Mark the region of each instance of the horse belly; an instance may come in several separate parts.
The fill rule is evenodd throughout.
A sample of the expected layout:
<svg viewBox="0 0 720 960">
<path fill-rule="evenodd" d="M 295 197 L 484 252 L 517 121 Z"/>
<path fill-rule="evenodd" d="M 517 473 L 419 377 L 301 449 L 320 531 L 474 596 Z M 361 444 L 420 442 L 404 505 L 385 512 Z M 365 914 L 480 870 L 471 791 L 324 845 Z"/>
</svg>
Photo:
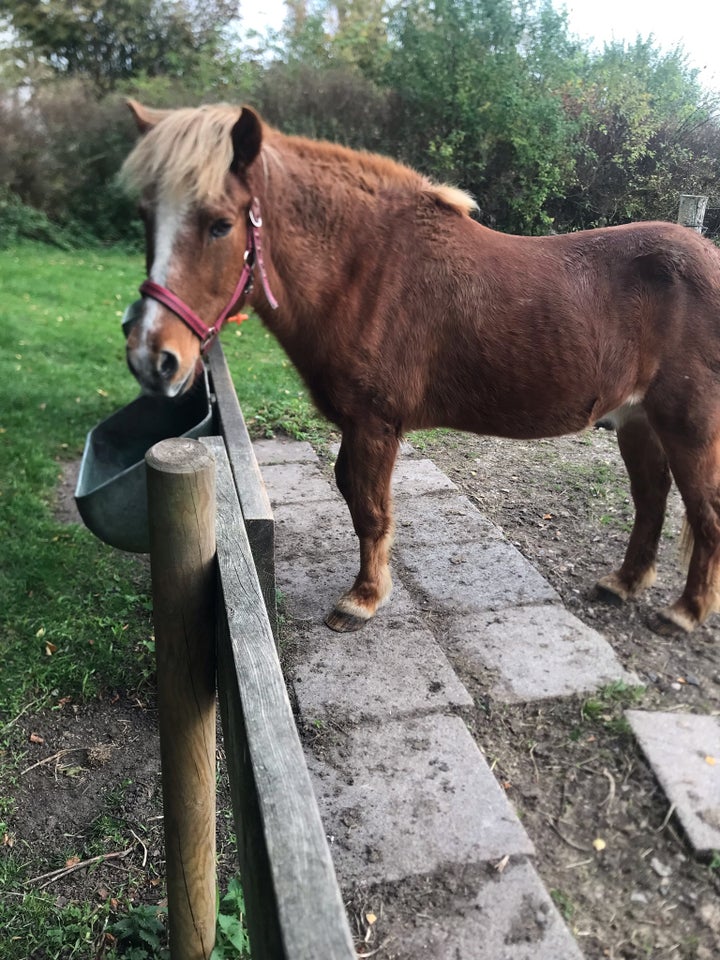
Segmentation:
<svg viewBox="0 0 720 960">
<path fill-rule="evenodd" d="M 453 392 L 453 397 L 446 393 L 442 402 L 430 405 L 430 419 L 438 419 L 432 415 L 440 411 L 442 422 L 426 423 L 422 426 L 445 426 L 465 431 L 518 439 L 536 439 L 580 432 L 610 412 L 626 404 L 639 402 L 642 398 L 634 389 L 631 377 L 622 378 L 628 382 L 618 382 L 604 386 L 593 382 L 593 377 L 537 377 L 526 383 L 499 381 L 487 378 L 477 378 L 473 384 Z"/>
</svg>

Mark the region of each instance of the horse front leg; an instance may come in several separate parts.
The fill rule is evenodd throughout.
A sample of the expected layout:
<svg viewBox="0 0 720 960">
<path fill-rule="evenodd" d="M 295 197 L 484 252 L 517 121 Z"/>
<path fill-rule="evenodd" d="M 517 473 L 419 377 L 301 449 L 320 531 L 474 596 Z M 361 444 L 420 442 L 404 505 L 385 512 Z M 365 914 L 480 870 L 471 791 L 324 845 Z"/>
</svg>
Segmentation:
<svg viewBox="0 0 720 960">
<path fill-rule="evenodd" d="M 358 630 L 366 624 L 389 597 L 392 587 L 389 565 L 389 557 L 393 534 L 391 479 L 399 443 L 397 433 L 384 423 L 373 429 L 365 425 L 345 429 L 335 468 L 336 483 L 349 508 L 355 531 L 360 541 L 360 570 L 351 589 L 342 595 L 324 621 L 328 627 L 339 632 L 350 632 Z"/>
</svg>

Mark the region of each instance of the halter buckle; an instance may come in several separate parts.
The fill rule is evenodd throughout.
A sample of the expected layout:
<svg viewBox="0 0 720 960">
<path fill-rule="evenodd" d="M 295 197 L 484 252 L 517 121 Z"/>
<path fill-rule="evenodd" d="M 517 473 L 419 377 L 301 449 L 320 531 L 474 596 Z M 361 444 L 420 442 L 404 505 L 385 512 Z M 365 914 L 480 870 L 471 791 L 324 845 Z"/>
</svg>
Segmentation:
<svg viewBox="0 0 720 960">
<path fill-rule="evenodd" d="M 249 219 L 252 226 L 258 229 L 262 227 L 263 222 L 262 217 L 259 211 L 259 206 L 257 214 L 255 211 L 255 207 L 257 202 L 255 199 L 253 203 L 249 209 L 248 214 Z"/>
<path fill-rule="evenodd" d="M 217 335 L 218 331 L 215 325 L 211 326 L 202 340 L 201 338 L 200 349 L 201 353 L 204 353 L 207 348 L 212 341 Z"/>
</svg>

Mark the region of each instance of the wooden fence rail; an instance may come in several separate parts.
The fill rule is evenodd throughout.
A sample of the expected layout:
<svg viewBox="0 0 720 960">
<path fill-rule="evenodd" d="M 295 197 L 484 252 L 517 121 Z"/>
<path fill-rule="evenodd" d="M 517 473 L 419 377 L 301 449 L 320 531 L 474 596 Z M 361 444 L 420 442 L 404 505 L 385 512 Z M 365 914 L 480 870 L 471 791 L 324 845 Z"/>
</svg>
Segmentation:
<svg viewBox="0 0 720 960">
<path fill-rule="evenodd" d="M 273 529 L 268 529 L 269 504 L 246 430 L 232 387 L 223 356 L 215 352 L 210 367 L 224 436 L 163 441 L 147 453 L 151 546 L 159 683 L 161 663 L 169 682 L 159 704 L 166 843 L 185 853 L 179 857 L 167 856 L 171 960 L 207 960 L 214 944 L 206 937 L 208 888 L 215 889 L 214 844 L 206 811 L 211 806 L 214 824 L 214 727 L 210 738 L 208 699 L 214 704 L 214 682 L 207 694 L 207 663 L 217 662 L 217 683 L 249 933 L 253 960 L 350 960 L 356 956 L 341 896 L 277 655 L 274 629 Z M 193 461 L 214 460 L 214 482 L 210 512 L 198 503 L 206 498 L 196 483 L 183 508 L 170 509 L 157 476 L 157 461 L 189 458 Z M 186 751 L 188 741 L 179 737 L 178 716 L 203 717 L 195 732 L 213 754 L 212 775 L 198 775 L 196 747 Z M 181 557 L 192 557 L 202 570 L 202 597 L 187 588 L 187 578 L 172 581 Z M 195 610 L 204 610 L 202 625 L 196 615 L 184 622 L 183 604 L 192 595 Z M 213 576 L 207 576 L 208 537 L 213 537 Z M 194 807 L 199 817 L 177 816 L 178 797 L 188 810 Z M 186 677 L 190 684 L 176 684 L 176 677 Z M 254 528 L 254 550 L 247 534 Z M 198 650 L 205 650 L 205 660 L 197 660 Z M 182 638 L 170 646 L 166 637 Z M 170 898 L 170 888 L 183 892 Z M 254 517 L 244 515 L 241 502 Z M 198 834 L 198 819 L 206 826 Z"/>
</svg>

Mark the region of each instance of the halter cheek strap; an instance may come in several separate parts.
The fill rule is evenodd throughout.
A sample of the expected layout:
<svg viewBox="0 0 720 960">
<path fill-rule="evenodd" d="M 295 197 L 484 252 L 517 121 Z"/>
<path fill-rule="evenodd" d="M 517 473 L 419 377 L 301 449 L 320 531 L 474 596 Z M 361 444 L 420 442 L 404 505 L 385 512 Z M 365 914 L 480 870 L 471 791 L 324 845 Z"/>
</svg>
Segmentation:
<svg viewBox="0 0 720 960">
<path fill-rule="evenodd" d="M 152 280 L 146 279 L 139 288 L 141 295 L 152 298 L 167 308 L 182 320 L 201 339 L 201 352 L 205 352 L 212 341 L 219 333 L 223 325 L 235 309 L 240 307 L 252 289 L 253 279 L 253 268 L 257 266 L 265 295 L 272 309 L 277 309 L 278 304 L 270 289 L 262 253 L 261 236 L 262 219 L 260 213 L 259 201 L 255 197 L 248 214 L 248 235 L 242 272 L 229 302 L 213 325 L 209 327 L 195 311 L 173 292 Z"/>
</svg>

